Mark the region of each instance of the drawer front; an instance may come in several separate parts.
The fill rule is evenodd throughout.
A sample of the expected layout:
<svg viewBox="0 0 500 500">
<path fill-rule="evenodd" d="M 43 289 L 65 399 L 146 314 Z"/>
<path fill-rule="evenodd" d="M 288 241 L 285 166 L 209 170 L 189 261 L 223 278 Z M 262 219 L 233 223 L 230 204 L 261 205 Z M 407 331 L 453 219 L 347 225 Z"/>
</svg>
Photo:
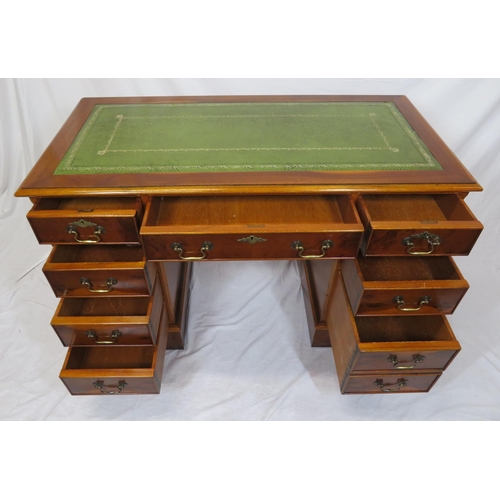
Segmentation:
<svg viewBox="0 0 500 500">
<path fill-rule="evenodd" d="M 348 377 L 343 386 L 341 392 L 344 394 L 394 394 L 424 392 L 428 392 L 441 375 L 439 371 L 438 373 L 415 374 L 405 373 L 390 374 L 384 373 L 380 374 L 360 375 L 352 375 Z"/>
<path fill-rule="evenodd" d="M 359 352 L 353 364 L 351 372 L 356 373 L 367 371 L 395 370 L 402 373 L 408 370 L 418 371 L 421 370 L 444 370 L 458 353 L 460 349 L 457 345 L 457 349 L 446 349 L 434 351 L 430 351 L 423 349 L 417 349 L 408 348 L 402 351 L 395 349 L 388 349 L 384 352 Z"/>
<path fill-rule="evenodd" d="M 139 394 L 158 394 L 160 390 L 168 332 L 166 314 L 163 314 L 160 327 L 159 340 L 157 346 L 137 347 L 70 347 L 60 374 L 60 378 L 72 395 L 116 395 Z"/>
<path fill-rule="evenodd" d="M 80 373 L 65 371 L 61 371 L 60 378 L 68 390 L 73 395 L 93 395 L 97 396 L 104 395 L 159 394 L 161 381 L 154 377 L 154 372 L 148 371 L 141 373 L 136 370 L 132 371 L 121 370 L 120 375 L 114 377 L 107 375 L 106 370 L 98 370 L 95 374 L 89 373 Z"/>
<path fill-rule="evenodd" d="M 84 268 L 69 270 L 58 270 L 50 269 L 46 265 L 43 269 L 45 276 L 57 297 L 129 296 L 148 296 L 152 291 L 153 281 L 155 273 L 153 264 L 142 265 L 135 269 L 118 269 L 118 262 L 115 269 L 110 266 L 103 270 Z"/>
<path fill-rule="evenodd" d="M 426 288 L 422 289 L 400 288 L 396 288 L 392 290 L 365 290 L 359 300 L 357 304 L 352 300 L 351 305 L 357 316 L 372 315 L 415 315 L 438 314 L 451 314 L 455 309 L 467 290 L 468 289 L 436 289 Z"/>
<path fill-rule="evenodd" d="M 359 247 L 362 233 L 361 231 L 346 232 L 336 231 L 320 233 L 270 233 L 216 234 L 181 234 L 161 235 L 143 234 L 143 242 L 146 255 L 149 260 L 218 260 L 241 259 L 289 259 L 346 258 L 356 256 Z"/>
<path fill-rule="evenodd" d="M 163 295 L 160 280 L 156 278 L 153 294 L 149 297 L 62 298 L 51 322 L 52 326 L 65 346 L 77 345 L 117 345 L 153 344 L 157 342 L 157 333 L 164 308 Z"/>
<path fill-rule="evenodd" d="M 114 345 L 118 346 L 123 345 L 152 345 L 156 343 L 157 337 L 157 327 L 148 323 L 143 324 L 125 325 L 122 323 L 108 324 L 104 325 L 101 323 L 92 324 L 88 323 L 84 325 L 78 324 L 66 324 L 62 325 L 52 324 L 53 328 L 57 334 L 64 346 L 105 346 Z"/>
<path fill-rule="evenodd" d="M 362 249 L 363 255 L 386 255 L 390 256 L 411 255 L 468 255 L 483 228 L 465 204 L 461 197 L 455 195 L 360 195 L 356 205 L 366 231 Z"/>
<path fill-rule="evenodd" d="M 33 230 L 40 244 L 107 244 L 111 243 L 140 244 L 139 231 L 142 212 L 142 204 L 139 198 L 108 199 L 39 199 L 27 216 Z"/>
<path fill-rule="evenodd" d="M 156 271 L 156 263 L 147 263 L 143 250 L 140 246 L 118 245 L 55 245 L 42 270 L 57 297 L 114 296 L 141 295 L 146 296 L 153 292 L 153 288 Z"/>
<path fill-rule="evenodd" d="M 389 229 L 378 224 L 373 224 L 367 230 L 367 238 L 363 244 L 362 251 L 364 255 L 382 256 L 435 255 L 468 255 L 480 234 L 482 229 L 472 228 L 446 228 L 437 226 L 415 225 L 409 227 Z"/>
<path fill-rule="evenodd" d="M 52 216 L 46 217 L 28 217 L 32 228 L 40 244 L 114 244 L 118 243 L 133 244 L 140 244 L 138 224 L 135 214 L 111 214 L 104 216 L 92 216 L 84 215 L 77 218 L 73 216 L 59 217 Z"/>
</svg>

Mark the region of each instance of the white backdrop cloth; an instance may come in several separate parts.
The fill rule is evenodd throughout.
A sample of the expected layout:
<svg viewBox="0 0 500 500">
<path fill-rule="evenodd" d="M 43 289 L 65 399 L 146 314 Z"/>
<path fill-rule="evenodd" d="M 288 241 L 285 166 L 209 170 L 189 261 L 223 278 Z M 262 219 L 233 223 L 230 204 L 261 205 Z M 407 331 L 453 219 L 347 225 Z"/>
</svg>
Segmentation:
<svg viewBox="0 0 500 500">
<path fill-rule="evenodd" d="M 0 208 L 0 420 L 500 420 L 500 277 L 500 80 L 340 79 L 246 80 L 36 79 L 0 79 L 0 161 L 1 183 Z M 51 248 L 38 245 L 25 216 L 31 205 L 30 200 L 13 198 L 14 192 L 82 97 L 148 95 L 246 95 L 253 94 L 406 94 L 483 187 L 485 192 L 470 194 L 466 201 L 485 228 L 470 257 L 455 259 L 471 287 L 455 313 L 448 318 L 463 349 L 429 394 L 341 396 L 330 348 L 310 348 L 297 265 L 293 262 L 211 262 L 195 264 L 191 284 L 193 305 L 189 311 L 187 345 L 185 351 L 167 351 L 160 395 L 105 397 L 72 397 L 58 377 L 66 352 L 49 324 L 58 302 L 40 270 Z"/>
</svg>

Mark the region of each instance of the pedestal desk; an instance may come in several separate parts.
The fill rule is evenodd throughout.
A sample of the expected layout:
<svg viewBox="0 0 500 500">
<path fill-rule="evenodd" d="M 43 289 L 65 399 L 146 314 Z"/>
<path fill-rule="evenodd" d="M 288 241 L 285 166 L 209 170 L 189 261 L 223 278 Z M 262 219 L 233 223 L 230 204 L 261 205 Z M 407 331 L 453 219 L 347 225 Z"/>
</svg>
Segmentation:
<svg viewBox="0 0 500 500">
<path fill-rule="evenodd" d="M 291 259 L 299 261 L 312 347 L 332 347 L 341 393 L 397 393 L 429 391 L 461 348 L 446 318 L 457 306 L 469 286 L 450 256 L 469 254 L 482 228 L 463 200 L 469 192 L 482 189 L 405 96 L 236 96 L 224 97 L 83 98 L 15 194 L 31 198 L 33 206 L 27 218 L 39 243 L 53 246 L 43 271 L 59 301 L 51 325 L 68 351 L 60 377 L 72 395 L 159 393 L 166 349 L 184 348 L 190 271 L 193 261 Z"/>
</svg>

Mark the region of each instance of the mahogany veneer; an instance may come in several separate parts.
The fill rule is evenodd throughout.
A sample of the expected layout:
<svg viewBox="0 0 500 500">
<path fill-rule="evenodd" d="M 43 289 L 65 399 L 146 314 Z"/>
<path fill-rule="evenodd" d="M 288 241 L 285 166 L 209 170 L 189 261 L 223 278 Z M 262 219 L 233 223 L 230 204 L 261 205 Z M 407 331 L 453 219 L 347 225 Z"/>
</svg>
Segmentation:
<svg viewBox="0 0 500 500">
<path fill-rule="evenodd" d="M 68 351 L 60 377 L 72 395 L 159 393 L 166 349 L 183 349 L 186 338 L 190 275 L 193 261 L 284 259 L 298 261 L 312 347 L 331 347 L 342 394 L 397 394 L 429 391 L 461 349 L 445 315 L 453 312 L 469 287 L 450 255 L 468 255 L 483 228 L 463 200 L 469 192 L 483 189 L 405 96 L 218 96 L 206 97 L 83 98 L 15 194 L 32 198 L 34 205 L 27 218 L 39 243 L 54 245 L 43 271 L 60 302 L 51 324 Z M 82 145 L 80 132 L 95 110 L 111 105 L 163 105 L 174 106 L 205 104 L 212 106 L 224 103 L 288 103 L 295 107 L 301 103 L 331 103 L 391 109 L 396 126 L 408 134 L 402 146 L 416 149 L 409 164 L 390 163 L 401 150 L 390 144 L 378 122 L 369 120 L 364 137 L 334 122 L 339 137 L 318 134 L 335 140 L 327 147 L 316 144 L 316 136 L 309 138 L 307 158 L 316 149 L 334 156 L 337 151 L 361 150 L 362 168 L 337 162 L 334 169 L 296 164 L 284 165 L 276 172 L 264 165 L 253 170 L 251 150 L 286 151 L 287 158 L 297 147 L 288 140 L 275 147 L 238 144 L 224 146 L 220 151 L 240 151 L 245 164 L 207 171 L 203 164 L 173 166 L 172 172 L 155 172 L 153 166 L 146 164 L 147 173 L 124 172 L 136 160 L 113 164 L 116 173 L 68 173 L 56 171 L 63 158 L 76 158 L 71 144 Z M 155 136 L 159 150 L 149 144 L 151 137 L 142 131 L 131 138 L 140 148 L 129 150 L 127 130 L 114 152 L 123 155 L 148 152 L 212 151 L 196 134 L 188 136 L 195 148 L 173 149 L 163 134 Z M 102 143 L 101 157 L 111 151 L 121 120 L 92 144 Z M 376 168 L 381 149 L 387 169 Z M 85 155 L 93 172 L 97 160 Z M 370 120 L 376 115 L 365 114 L 363 119 Z M 265 158 L 280 158 L 277 152 Z"/>
</svg>

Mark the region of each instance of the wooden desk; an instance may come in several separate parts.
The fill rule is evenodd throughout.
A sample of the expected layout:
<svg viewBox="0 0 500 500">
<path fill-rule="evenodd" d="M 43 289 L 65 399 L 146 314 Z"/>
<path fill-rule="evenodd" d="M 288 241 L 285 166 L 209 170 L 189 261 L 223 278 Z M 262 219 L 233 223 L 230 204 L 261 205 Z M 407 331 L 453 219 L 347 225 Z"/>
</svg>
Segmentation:
<svg viewBox="0 0 500 500">
<path fill-rule="evenodd" d="M 34 204 L 27 217 L 39 242 L 54 246 L 43 270 L 60 302 L 51 324 L 68 352 L 60 377 L 72 394 L 120 394 L 159 393 L 166 349 L 183 349 L 190 266 L 193 261 L 287 259 L 299 260 L 312 347 L 332 347 L 342 393 L 428 392 L 461 348 L 445 316 L 452 313 L 469 287 L 450 256 L 469 254 L 483 227 L 463 202 L 467 193 L 482 189 L 405 96 L 257 96 L 245 97 L 83 98 L 15 194 L 30 197 Z"/>
</svg>

